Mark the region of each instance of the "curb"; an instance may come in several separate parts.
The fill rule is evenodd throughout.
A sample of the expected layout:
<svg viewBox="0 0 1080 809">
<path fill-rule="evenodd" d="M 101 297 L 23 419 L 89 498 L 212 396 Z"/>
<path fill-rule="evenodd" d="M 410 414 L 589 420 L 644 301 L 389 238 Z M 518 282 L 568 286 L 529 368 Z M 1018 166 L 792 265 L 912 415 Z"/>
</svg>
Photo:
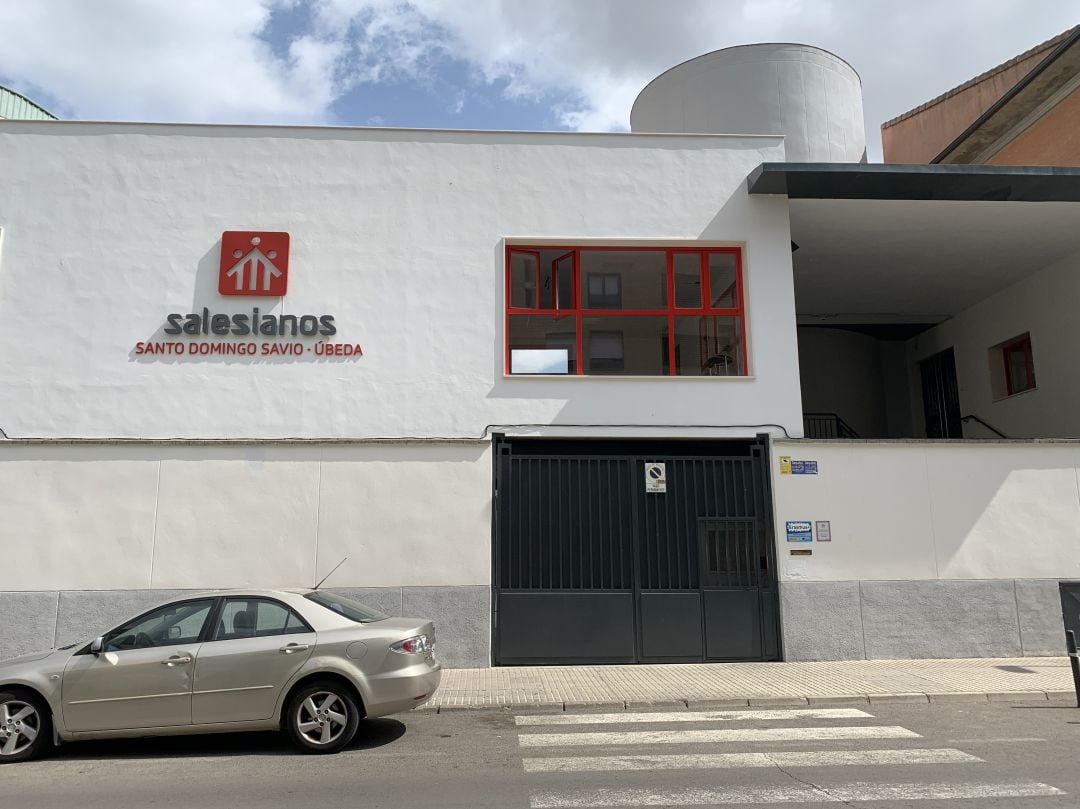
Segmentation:
<svg viewBox="0 0 1080 809">
<path fill-rule="evenodd" d="M 758 708 L 797 708 L 851 705 L 907 704 L 936 705 L 953 703 L 1068 702 L 1077 700 L 1073 691 L 1039 691 L 1025 690 L 1009 692 L 913 692 L 787 696 L 761 696 L 643 700 L 639 699 L 617 700 L 609 699 L 523 702 L 495 701 L 470 704 L 448 704 L 436 705 L 429 703 L 412 710 L 419 712 L 435 713 L 486 710 L 503 710 L 553 712 L 584 710 L 630 711 L 641 710 L 704 710 Z"/>
</svg>

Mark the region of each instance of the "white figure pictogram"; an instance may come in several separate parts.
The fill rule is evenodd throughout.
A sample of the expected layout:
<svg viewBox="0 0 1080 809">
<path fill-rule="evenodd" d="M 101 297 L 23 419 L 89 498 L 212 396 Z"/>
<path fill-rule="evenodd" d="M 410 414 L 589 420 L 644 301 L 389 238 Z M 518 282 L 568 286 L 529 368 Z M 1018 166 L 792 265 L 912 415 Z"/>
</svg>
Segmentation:
<svg viewBox="0 0 1080 809">
<path fill-rule="evenodd" d="M 254 292 L 258 290 L 261 282 L 261 289 L 269 292 L 272 279 L 279 277 L 283 273 L 272 263 L 277 256 L 276 251 L 270 250 L 268 254 L 264 254 L 258 246 L 261 240 L 257 235 L 250 240 L 254 248 L 245 254 L 240 250 L 234 250 L 233 255 L 238 261 L 225 273 L 226 277 L 234 280 L 236 292 Z"/>
</svg>

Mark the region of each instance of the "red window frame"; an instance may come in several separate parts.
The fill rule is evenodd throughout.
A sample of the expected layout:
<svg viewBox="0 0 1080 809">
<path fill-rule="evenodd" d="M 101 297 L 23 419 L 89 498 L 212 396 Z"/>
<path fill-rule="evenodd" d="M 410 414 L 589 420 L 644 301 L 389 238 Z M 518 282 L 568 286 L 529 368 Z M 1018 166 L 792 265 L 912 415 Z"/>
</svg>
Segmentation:
<svg viewBox="0 0 1080 809">
<path fill-rule="evenodd" d="M 668 376 L 678 376 L 675 353 L 675 318 L 691 316 L 721 316 L 737 318 L 742 377 L 750 375 L 748 344 L 745 311 L 742 248 L 735 247 L 603 246 L 578 247 L 562 245 L 514 245 L 506 246 L 504 282 L 504 374 L 511 375 L 510 319 L 512 315 L 547 314 L 557 317 L 574 317 L 576 344 L 575 373 L 570 375 L 585 376 L 583 358 L 583 316 L 666 316 L 668 320 Z M 581 253 L 590 251 L 665 252 L 667 307 L 655 309 L 601 309 L 585 308 L 582 302 L 583 292 L 581 284 Z M 552 262 L 552 308 L 539 307 L 541 262 L 537 262 L 536 307 L 516 307 L 511 305 L 511 256 L 514 252 L 535 255 L 541 251 L 561 251 Z M 700 258 L 701 307 L 677 307 L 675 301 L 674 258 L 675 254 L 698 254 Z M 736 291 L 734 307 L 714 307 L 709 305 L 712 300 L 709 255 L 728 254 L 735 257 L 735 281 Z M 572 254 L 572 299 L 570 308 L 558 308 L 558 274 L 556 266 L 568 256 Z"/>
<path fill-rule="evenodd" d="M 999 345 L 1005 375 L 1006 395 L 1009 396 L 1035 388 L 1035 378 L 1031 342 L 1029 332 Z M 1024 366 L 1025 386 L 1016 390 L 1013 385 L 1012 368 L 1009 361 L 1011 355 L 1017 348 L 1023 352 Z"/>
</svg>

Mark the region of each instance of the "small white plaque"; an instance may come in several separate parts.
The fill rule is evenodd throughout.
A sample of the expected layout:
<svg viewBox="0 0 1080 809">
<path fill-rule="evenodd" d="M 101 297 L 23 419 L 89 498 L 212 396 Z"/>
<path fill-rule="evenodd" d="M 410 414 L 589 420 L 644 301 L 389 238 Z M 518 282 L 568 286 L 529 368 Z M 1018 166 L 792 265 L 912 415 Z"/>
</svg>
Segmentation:
<svg viewBox="0 0 1080 809">
<path fill-rule="evenodd" d="M 666 472 L 666 467 L 665 463 L 646 462 L 645 465 L 645 489 L 646 493 L 666 493 L 667 489 Z"/>
</svg>

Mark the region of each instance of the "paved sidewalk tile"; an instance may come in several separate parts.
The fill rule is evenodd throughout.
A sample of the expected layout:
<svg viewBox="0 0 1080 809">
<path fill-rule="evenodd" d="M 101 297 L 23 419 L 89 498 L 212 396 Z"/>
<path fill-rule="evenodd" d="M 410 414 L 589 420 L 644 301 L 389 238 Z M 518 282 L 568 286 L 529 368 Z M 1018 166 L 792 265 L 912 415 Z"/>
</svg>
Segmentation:
<svg viewBox="0 0 1080 809">
<path fill-rule="evenodd" d="M 1020 701 L 1045 698 L 1058 701 L 1075 700 L 1068 658 L 1027 658 L 931 660 L 865 660 L 795 663 L 656 664 L 629 666 L 550 666 L 444 670 L 443 682 L 431 704 L 433 708 L 505 707 L 553 710 L 606 707 L 615 710 L 630 708 L 687 709 L 839 704 L 846 702 L 857 704 L 892 702 Z"/>
</svg>

